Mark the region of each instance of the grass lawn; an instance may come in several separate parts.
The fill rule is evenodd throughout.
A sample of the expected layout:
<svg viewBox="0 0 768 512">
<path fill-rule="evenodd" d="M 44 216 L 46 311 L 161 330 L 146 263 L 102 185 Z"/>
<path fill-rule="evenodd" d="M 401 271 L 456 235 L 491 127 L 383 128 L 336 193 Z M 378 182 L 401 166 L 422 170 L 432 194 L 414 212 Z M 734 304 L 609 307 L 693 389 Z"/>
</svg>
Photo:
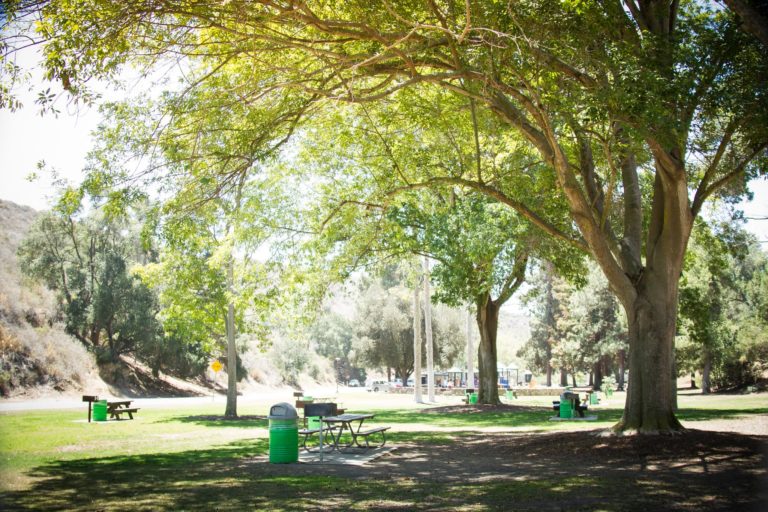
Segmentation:
<svg viewBox="0 0 768 512">
<path fill-rule="evenodd" d="M 597 438 L 593 430 L 613 425 L 621 416 L 621 400 L 596 408 L 597 422 L 551 422 L 550 397 L 517 399 L 513 408 L 457 413 L 444 406 L 436 409 L 414 407 L 405 396 L 401 408 L 392 400 L 383 401 L 383 409 L 366 407 L 376 414 L 375 423 L 392 427 L 388 442 L 399 449 L 363 467 L 268 464 L 268 421 L 255 417 L 266 415 L 268 404 L 239 412 L 251 418 L 229 421 L 217 418 L 224 410 L 222 403 L 179 407 L 143 408 L 133 421 L 85 423 L 85 403 L 80 410 L 14 412 L 0 414 L 0 510 L 310 510 L 326 508 L 341 510 L 563 510 L 651 510 L 666 502 L 672 511 L 714 502 L 726 511 L 730 505 L 749 508 L 761 504 L 762 496 L 745 501 L 709 490 L 708 478 L 719 478 L 716 465 L 731 472 L 743 466 L 746 473 L 757 476 L 738 492 L 754 494 L 767 479 L 765 437 L 720 434 L 713 444 L 730 446 L 714 452 L 705 439 L 693 439 L 684 453 L 676 440 L 668 451 L 644 442 Z M 680 419 L 694 430 L 698 421 L 768 414 L 766 395 L 680 396 Z M 355 412 L 377 400 L 349 398 Z M 676 477 L 687 478 L 687 490 L 674 483 Z M 703 456 L 709 465 L 704 472 L 699 465 Z"/>
</svg>

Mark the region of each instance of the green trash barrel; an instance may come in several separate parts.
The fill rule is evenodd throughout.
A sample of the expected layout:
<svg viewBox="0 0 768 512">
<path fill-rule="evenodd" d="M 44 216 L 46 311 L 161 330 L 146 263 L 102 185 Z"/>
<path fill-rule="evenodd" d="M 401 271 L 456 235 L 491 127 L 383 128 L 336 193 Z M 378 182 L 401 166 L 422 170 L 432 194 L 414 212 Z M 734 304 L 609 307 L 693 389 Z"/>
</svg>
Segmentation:
<svg viewBox="0 0 768 512">
<path fill-rule="evenodd" d="M 507 389 L 509 390 L 506 390 L 506 398 L 511 400 L 516 398 L 515 391 L 511 390 Z"/>
<path fill-rule="evenodd" d="M 570 400 L 562 400 L 562 398 L 560 402 L 559 417 L 562 418 L 573 418 L 573 410 L 572 405 Z"/>
<path fill-rule="evenodd" d="M 597 392 L 593 392 L 589 395 L 590 397 L 590 405 L 595 405 L 599 404 L 599 397 Z"/>
<path fill-rule="evenodd" d="M 271 406 L 269 417 L 269 463 L 293 463 L 298 461 L 298 416 L 295 408 L 287 403 L 279 403 Z"/>
<path fill-rule="evenodd" d="M 478 393 L 471 393 L 469 396 L 469 404 L 477 404 L 478 402 Z"/>
<path fill-rule="evenodd" d="M 93 403 L 93 412 L 92 417 L 94 421 L 107 421 L 107 400 L 98 400 Z"/>
</svg>

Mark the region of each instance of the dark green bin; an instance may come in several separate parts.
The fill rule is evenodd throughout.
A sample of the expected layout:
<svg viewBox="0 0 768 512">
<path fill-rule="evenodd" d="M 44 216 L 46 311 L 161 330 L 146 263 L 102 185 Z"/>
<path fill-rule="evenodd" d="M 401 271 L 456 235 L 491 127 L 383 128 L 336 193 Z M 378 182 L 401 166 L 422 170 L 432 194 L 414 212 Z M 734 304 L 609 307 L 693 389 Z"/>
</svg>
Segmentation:
<svg viewBox="0 0 768 512">
<path fill-rule="evenodd" d="M 269 419 L 269 463 L 293 463 L 298 462 L 298 415 L 294 407 L 287 403 L 280 403 L 272 406 L 270 410 Z"/>
</svg>

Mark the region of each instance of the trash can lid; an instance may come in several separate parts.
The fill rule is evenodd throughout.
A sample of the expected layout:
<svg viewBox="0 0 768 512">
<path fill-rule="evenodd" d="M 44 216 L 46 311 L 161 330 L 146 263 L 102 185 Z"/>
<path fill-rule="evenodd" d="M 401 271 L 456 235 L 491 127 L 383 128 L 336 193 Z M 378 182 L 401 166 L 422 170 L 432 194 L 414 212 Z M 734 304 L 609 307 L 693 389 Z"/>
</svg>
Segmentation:
<svg viewBox="0 0 768 512">
<path fill-rule="evenodd" d="M 273 405 L 270 409 L 269 419 L 297 419 L 298 415 L 296 410 L 291 404 L 283 402 Z"/>
</svg>

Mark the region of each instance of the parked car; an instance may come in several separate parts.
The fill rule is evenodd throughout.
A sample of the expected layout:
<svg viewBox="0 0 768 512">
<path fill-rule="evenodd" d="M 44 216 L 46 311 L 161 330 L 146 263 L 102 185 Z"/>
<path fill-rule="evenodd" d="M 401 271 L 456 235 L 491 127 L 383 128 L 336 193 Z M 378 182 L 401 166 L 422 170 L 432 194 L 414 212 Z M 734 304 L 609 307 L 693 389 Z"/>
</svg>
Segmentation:
<svg viewBox="0 0 768 512">
<path fill-rule="evenodd" d="M 360 382 L 356 379 L 351 379 L 348 384 L 349 387 L 360 387 Z"/>
<path fill-rule="evenodd" d="M 391 387 L 390 383 L 384 380 L 374 380 L 367 388 L 368 391 L 378 392 L 380 391 L 384 392 L 388 392 Z"/>
</svg>

